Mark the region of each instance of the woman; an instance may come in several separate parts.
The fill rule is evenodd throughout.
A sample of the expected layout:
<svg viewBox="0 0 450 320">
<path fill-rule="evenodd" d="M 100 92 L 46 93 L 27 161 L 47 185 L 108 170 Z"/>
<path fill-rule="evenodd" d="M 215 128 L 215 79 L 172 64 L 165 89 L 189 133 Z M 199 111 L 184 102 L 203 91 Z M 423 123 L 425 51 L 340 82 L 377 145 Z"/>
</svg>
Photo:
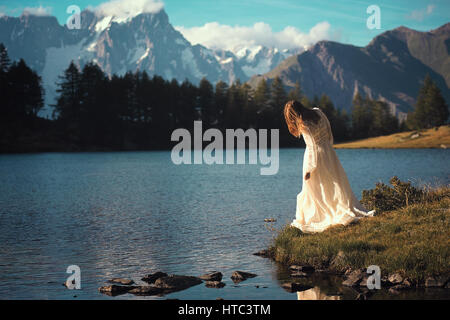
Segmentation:
<svg viewBox="0 0 450 320">
<path fill-rule="evenodd" d="M 329 121 L 323 112 L 319 108 L 307 109 L 298 101 L 289 101 L 284 108 L 284 115 L 290 133 L 296 137 L 303 135 L 306 145 L 303 164 L 303 182 L 302 189 L 297 198 L 296 219 L 290 224 L 304 232 L 320 232 L 333 225 L 340 224 L 346 225 L 364 216 L 372 216 L 375 211 L 368 212 L 357 199 L 352 191 L 346 174 L 333 148 L 333 138 Z"/>
</svg>

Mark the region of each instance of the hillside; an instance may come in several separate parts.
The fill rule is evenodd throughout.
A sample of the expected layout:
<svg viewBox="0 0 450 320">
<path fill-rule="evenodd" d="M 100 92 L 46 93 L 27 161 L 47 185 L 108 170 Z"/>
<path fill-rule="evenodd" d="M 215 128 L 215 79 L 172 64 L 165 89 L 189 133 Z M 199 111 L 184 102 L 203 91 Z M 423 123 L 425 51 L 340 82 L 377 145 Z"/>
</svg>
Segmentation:
<svg viewBox="0 0 450 320">
<path fill-rule="evenodd" d="M 385 136 L 376 137 L 350 142 L 335 144 L 334 148 L 338 149 L 375 148 L 450 148 L 450 126 L 441 126 L 436 131 L 436 128 L 420 131 L 412 131 L 393 134 Z"/>
<path fill-rule="evenodd" d="M 450 24 L 446 24 L 437 29 L 427 32 L 421 32 L 402 27 L 387 31 L 376 37 L 365 47 L 361 47 L 329 41 L 321 41 L 303 53 L 288 58 L 270 72 L 253 77 L 249 82 L 252 87 L 256 86 L 263 77 L 269 81 L 279 76 L 288 88 L 293 88 L 296 82 L 300 82 L 303 91 L 310 99 L 315 95 L 327 94 L 339 109 L 343 108 L 349 110 L 354 94 L 358 92 L 378 100 L 385 100 L 390 106 L 392 111 L 400 118 L 404 118 L 406 112 L 412 110 L 420 87 L 425 76 L 429 74 L 441 90 L 445 99 L 450 102 L 449 80 L 450 76 L 450 57 L 449 53 L 450 33 Z"/>
</svg>

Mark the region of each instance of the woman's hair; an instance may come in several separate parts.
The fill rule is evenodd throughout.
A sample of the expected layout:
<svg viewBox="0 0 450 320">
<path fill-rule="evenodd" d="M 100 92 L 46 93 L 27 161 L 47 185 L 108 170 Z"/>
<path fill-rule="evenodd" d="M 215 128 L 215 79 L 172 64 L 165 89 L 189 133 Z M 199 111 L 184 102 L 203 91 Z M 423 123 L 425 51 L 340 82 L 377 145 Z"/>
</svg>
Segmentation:
<svg viewBox="0 0 450 320">
<path fill-rule="evenodd" d="M 303 125 L 303 121 L 312 121 L 317 124 L 320 119 L 319 114 L 312 110 L 303 106 L 301 103 L 295 100 L 292 100 L 287 102 L 284 108 L 284 115 L 289 131 L 293 136 L 298 137 L 301 135 Z"/>
</svg>

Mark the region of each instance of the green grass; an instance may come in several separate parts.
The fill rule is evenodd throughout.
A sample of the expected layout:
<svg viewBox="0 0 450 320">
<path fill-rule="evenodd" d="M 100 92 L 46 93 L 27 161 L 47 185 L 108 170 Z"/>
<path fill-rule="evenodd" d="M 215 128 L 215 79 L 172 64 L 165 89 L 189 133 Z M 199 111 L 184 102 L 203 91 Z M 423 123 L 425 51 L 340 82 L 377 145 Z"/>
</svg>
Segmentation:
<svg viewBox="0 0 450 320">
<path fill-rule="evenodd" d="M 334 226 L 321 233 L 308 234 L 302 233 L 299 229 L 289 226 L 284 227 L 275 238 L 270 249 L 271 254 L 276 261 L 287 264 L 308 264 L 313 265 L 317 268 L 329 268 L 341 272 L 349 268 L 365 268 L 371 265 L 378 265 L 383 275 L 399 272 L 414 281 L 422 282 L 427 276 L 445 274 L 450 274 L 450 187 L 442 187 L 426 191 L 428 196 L 425 201 L 383 213 L 375 217 L 363 219 L 356 223 L 346 226 Z M 334 264 L 330 264 L 340 251 L 345 255 L 340 259 L 336 259 Z"/>
</svg>

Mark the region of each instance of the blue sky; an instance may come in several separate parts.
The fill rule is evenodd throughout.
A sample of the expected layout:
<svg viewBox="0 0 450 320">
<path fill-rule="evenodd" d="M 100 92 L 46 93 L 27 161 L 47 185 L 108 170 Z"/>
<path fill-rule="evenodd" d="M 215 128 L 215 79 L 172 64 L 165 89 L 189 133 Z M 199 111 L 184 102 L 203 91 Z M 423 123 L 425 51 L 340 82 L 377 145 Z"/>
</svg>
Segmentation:
<svg viewBox="0 0 450 320">
<path fill-rule="evenodd" d="M 319 23 L 327 22 L 328 38 L 360 46 L 366 45 L 373 37 L 382 32 L 402 25 L 415 29 L 424 31 L 436 28 L 450 21 L 450 0 L 400 0 L 396 1 L 376 0 L 365 1 L 361 0 L 317 0 L 313 1 L 289 0 L 163 0 L 165 9 L 173 26 L 184 27 L 187 33 L 190 28 L 200 27 L 212 22 L 217 22 L 220 27 L 227 26 L 231 28 L 239 27 L 251 27 L 258 22 L 263 22 L 276 35 L 287 27 L 293 27 L 301 34 L 306 34 Z M 103 0 L 72 0 L 68 1 L 60 0 L 0 0 L 0 12 L 8 15 L 19 16 L 25 7 L 41 7 L 57 17 L 61 24 L 64 24 L 68 16 L 65 9 L 70 5 L 78 5 L 82 10 L 89 6 L 95 7 L 107 1 Z M 381 10 L 381 29 L 369 30 L 366 26 L 366 21 L 369 16 L 366 12 L 367 7 L 373 4 L 378 5 Z M 203 29 L 192 35 L 198 42 L 202 42 L 202 37 L 207 29 Z"/>
</svg>

